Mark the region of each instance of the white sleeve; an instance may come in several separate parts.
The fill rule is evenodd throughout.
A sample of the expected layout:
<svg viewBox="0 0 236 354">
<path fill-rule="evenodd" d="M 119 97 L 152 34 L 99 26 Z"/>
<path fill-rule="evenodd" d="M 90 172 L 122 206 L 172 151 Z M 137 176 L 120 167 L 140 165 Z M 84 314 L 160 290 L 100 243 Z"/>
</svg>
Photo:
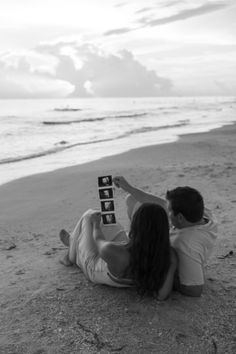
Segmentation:
<svg viewBox="0 0 236 354">
<path fill-rule="evenodd" d="M 179 279 L 181 284 L 186 286 L 203 285 L 204 283 L 204 275 L 202 265 L 198 262 L 178 249 L 177 250 L 179 260 L 178 269 Z"/>
</svg>

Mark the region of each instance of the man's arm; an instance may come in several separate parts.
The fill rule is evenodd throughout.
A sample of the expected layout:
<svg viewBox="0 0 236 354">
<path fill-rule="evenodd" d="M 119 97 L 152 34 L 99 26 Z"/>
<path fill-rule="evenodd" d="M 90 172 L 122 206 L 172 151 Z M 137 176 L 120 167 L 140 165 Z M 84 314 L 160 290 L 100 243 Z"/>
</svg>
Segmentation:
<svg viewBox="0 0 236 354">
<path fill-rule="evenodd" d="M 182 294 L 187 296 L 196 297 L 200 297 L 202 293 L 203 289 L 204 278 L 203 273 L 202 266 L 198 263 L 194 261 L 184 253 L 178 250 L 178 273 L 175 274 L 174 285 L 174 290 L 178 291 Z M 203 284 L 197 285 L 186 285 L 182 282 L 190 283 L 199 282 Z"/>
<path fill-rule="evenodd" d="M 157 204 L 161 206 L 166 210 L 167 209 L 167 205 L 166 200 L 161 198 L 145 192 L 139 189 L 134 187 L 130 184 L 127 181 L 123 176 L 115 176 L 113 180 L 115 185 L 119 188 L 121 188 L 125 191 L 133 196 L 138 202 L 143 203 L 153 203 Z"/>
<path fill-rule="evenodd" d="M 174 286 L 173 288 L 174 290 L 179 292 L 184 295 L 194 297 L 200 297 L 202 293 L 203 289 L 203 285 L 184 285 L 180 283 L 179 278 L 177 273 L 176 272 L 174 282 Z"/>
</svg>

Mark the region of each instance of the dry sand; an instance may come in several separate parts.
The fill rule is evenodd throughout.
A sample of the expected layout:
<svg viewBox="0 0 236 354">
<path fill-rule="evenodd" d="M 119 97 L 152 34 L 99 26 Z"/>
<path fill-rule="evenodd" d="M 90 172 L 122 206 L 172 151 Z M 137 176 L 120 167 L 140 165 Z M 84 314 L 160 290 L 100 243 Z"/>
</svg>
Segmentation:
<svg viewBox="0 0 236 354">
<path fill-rule="evenodd" d="M 71 353 L 110 353 L 114 352 L 127 353 L 236 353 L 235 301 L 236 289 L 236 276 L 235 272 L 236 258 L 235 220 L 236 200 L 236 125 L 230 125 L 208 133 L 185 136 L 175 143 L 144 148 L 79 166 L 62 169 L 54 172 L 23 178 L 0 187 L 0 233 L 1 279 L 0 302 L 1 309 L 0 330 L 0 353 L 64 354 Z M 98 175 L 110 174 L 122 174 L 133 184 L 147 191 L 164 196 L 166 189 L 181 185 L 190 185 L 200 190 L 204 196 L 206 203 L 215 213 L 219 222 L 219 236 L 214 253 L 206 270 L 206 284 L 202 298 L 189 298 L 174 292 L 167 302 L 160 302 L 147 298 L 141 299 L 134 290 L 116 289 L 95 285 L 87 281 L 79 269 L 75 267 L 67 268 L 60 264 L 59 260 L 64 252 L 64 246 L 59 242 L 58 233 L 61 228 L 72 230 L 79 216 L 89 207 L 99 207 L 96 186 Z M 117 214 L 124 225 L 128 225 L 124 204 L 125 193 L 116 189 L 115 198 Z M 233 250 L 233 255 L 223 258 L 218 257 L 226 255 Z"/>
</svg>

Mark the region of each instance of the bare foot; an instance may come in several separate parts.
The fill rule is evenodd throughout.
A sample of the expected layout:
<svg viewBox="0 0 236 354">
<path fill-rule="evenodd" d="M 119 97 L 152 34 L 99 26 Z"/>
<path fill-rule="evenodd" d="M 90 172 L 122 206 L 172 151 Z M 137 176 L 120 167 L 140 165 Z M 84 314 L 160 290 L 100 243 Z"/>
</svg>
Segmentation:
<svg viewBox="0 0 236 354">
<path fill-rule="evenodd" d="M 67 230 L 62 229 L 59 234 L 60 239 L 65 246 L 69 247 L 70 234 L 66 231 Z"/>
<path fill-rule="evenodd" d="M 60 260 L 59 262 L 65 266 L 71 266 L 74 264 L 69 260 L 69 256 L 68 251 L 65 256 L 61 259 Z"/>
</svg>

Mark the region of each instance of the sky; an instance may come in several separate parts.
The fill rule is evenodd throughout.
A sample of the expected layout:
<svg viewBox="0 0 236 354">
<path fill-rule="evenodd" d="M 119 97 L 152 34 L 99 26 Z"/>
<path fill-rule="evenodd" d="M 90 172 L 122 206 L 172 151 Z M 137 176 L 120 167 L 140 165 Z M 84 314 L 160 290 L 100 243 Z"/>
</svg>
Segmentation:
<svg viewBox="0 0 236 354">
<path fill-rule="evenodd" d="M 0 98 L 49 98 L 72 97 L 130 97 L 175 96 L 234 96 L 236 91 L 236 1 L 230 0 L 118 0 L 0 0 Z"/>
</svg>

